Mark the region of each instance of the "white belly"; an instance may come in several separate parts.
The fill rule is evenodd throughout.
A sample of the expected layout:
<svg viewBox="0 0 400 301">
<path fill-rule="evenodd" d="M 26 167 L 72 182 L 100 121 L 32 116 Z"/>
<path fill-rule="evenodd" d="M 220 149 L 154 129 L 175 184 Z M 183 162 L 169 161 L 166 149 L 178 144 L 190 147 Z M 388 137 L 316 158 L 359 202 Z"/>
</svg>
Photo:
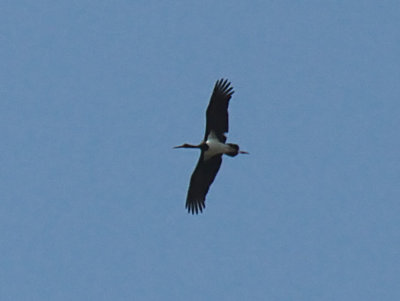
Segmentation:
<svg viewBox="0 0 400 301">
<path fill-rule="evenodd" d="M 204 153 L 204 160 L 207 160 L 216 155 L 226 153 L 232 151 L 230 146 L 220 142 L 218 139 L 209 137 L 205 144 L 207 144 L 209 148 Z"/>
</svg>

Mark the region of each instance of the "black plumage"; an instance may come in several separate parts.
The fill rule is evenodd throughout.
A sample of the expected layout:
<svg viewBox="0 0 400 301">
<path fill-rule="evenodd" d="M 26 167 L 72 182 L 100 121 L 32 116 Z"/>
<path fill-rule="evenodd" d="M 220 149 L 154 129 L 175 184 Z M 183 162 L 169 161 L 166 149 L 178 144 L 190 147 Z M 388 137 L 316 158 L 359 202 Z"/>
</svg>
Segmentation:
<svg viewBox="0 0 400 301">
<path fill-rule="evenodd" d="M 226 140 L 225 134 L 229 129 L 229 121 L 228 110 L 229 102 L 234 92 L 229 81 L 225 79 L 221 79 L 216 82 L 209 104 L 206 111 L 206 127 L 204 139 L 199 145 L 184 144 L 175 148 L 199 148 L 201 151 L 200 157 L 191 178 L 186 201 L 186 207 L 189 213 L 196 214 L 203 211 L 205 204 L 206 195 L 220 168 L 222 161 L 222 155 L 226 154 L 233 157 L 240 153 L 248 153 L 243 151 L 239 151 L 239 146 L 235 144 L 225 144 Z"/>
<path fill-rule="evenodd" d="M 206 113 L 206 128 L 204 140 L 205 142 L 212 129 L 217 136 L 220 141 L 225 143 L 226 139 L 224 133 L 227 133 L 229 130 L 229 116 L 228 111 L 229 101 L 231 97 L 234 92 L 231 86 L 229 81 L 221 79 L 216 82 Z"/>
<path fill-rule="evenodd" d="M 202 212 L 205 207 L 205 201 L 206 195 L 218 172 L 222 162 L 222 155 L 217 155 L 208 160 L 204 161 L 203 159 L 204 155 L 202 150 L 199 160 L 193 173 L 191 177 L 190 183 L 187 196 L 186 203 L 186 207 L 189 213 L 195 213 Z"/>
</svg>

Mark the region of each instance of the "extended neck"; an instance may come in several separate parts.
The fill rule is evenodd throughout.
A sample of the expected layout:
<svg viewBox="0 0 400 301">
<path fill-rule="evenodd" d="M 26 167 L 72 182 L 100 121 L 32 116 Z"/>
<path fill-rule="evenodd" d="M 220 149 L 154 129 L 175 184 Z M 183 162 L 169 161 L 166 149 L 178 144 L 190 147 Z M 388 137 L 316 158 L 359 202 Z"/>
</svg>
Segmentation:
<svg viewBox="0 0 400 301">
<path fill-rule="evenodd" d="M 185 144 L 178 146 L 173 147 L 175 148 L 201 148 L 201 145 L 193 145 L 185 143 Z"/>
</svg>

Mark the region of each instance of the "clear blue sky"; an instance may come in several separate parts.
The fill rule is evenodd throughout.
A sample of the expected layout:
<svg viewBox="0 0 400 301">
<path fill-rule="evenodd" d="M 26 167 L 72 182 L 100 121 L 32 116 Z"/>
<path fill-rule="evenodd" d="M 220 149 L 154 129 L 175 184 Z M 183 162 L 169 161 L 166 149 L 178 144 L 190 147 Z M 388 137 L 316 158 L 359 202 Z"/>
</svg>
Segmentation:
<svg viewBox="0 0 400 301">
<path fill-rule="evenodd" d="M 0 13 L 0 300 L 306 300 L 400 300 L 400 135 L 400 2 L 392 1 L 1 1 Z M 238 143 L 252 155 L 226 159 L 208 195 L 206 212 L 198 216 L 188 215 L 184 208 L 188 182 L 199 155 L 195 150 L 173 150 L 172 146 L 185 142 L 199 143 L 204 133 L 205 111 L 215 81 L 222 77 L 230 78 L 236 91 L 230 103 L 231 126 L 228 141 Z"/>
</svg>

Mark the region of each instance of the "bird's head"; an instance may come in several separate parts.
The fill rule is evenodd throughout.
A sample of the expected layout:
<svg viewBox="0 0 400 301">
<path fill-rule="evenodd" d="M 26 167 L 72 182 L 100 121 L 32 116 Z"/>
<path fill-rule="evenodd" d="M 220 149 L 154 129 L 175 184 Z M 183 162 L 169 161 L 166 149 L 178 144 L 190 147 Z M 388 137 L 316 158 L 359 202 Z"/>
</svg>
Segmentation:
<svg viewBox="0 0 400 301">
<path fill-rule="evenodd" d="M 193 145 L 185 143 L 185 144 L 180 145 L 173 147 L 174 149 L 183 148 L 199 148 L 199 145 Z"/>
</svg>

